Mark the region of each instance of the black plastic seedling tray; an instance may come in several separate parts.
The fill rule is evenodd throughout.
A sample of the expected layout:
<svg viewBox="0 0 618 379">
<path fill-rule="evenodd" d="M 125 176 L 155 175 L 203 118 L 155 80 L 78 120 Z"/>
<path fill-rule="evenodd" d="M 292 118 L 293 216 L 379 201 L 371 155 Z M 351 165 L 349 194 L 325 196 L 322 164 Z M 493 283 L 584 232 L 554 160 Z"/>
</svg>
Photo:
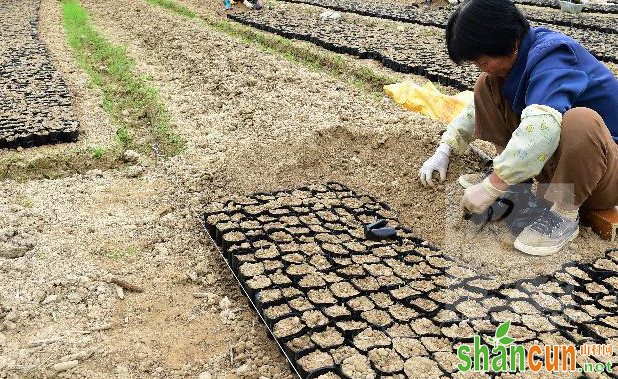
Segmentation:
<svg viewBox="0 0 618 379">
<path fill-rule="evenodd" d="M 26 2 L 0 2 L 2 38 L 7 42 L 0 53 L 10 64 L 3 64 L 0 70 L 0 86 L 4 86 L 3 94 L 0 98 L 0 148 L 14 148 L 75 141 L 79 133 L 79 123 L 74 114 L 67 85 L 52 64 L 44 44 L 40 39 L 38 31 L 40 1 L 30 1 Z"/>
<path fill-rule="evenodd" d="M 358 25 L 347 20 L 329 21 L 322 21 L 305 13 L 292 10 L 279 11 L 275 10 L 266 12 L 247 12 L 227 15 L 231 20 L 288 38 L 308 41 L 331 51 L 358 56 L 363 59 L 372 59 L 380 61 L 383 65 L 397 72 L 410 73 L 424 76 L 433 81 L 461 90 L 469 90 L 473 88 L 479 72 L 471 66 L 463 67 L 453 64 L 446 53 L 442 33 L 438 31 L 432 36 L 425 35 L 411 36 L 406 33 L 393 33 L 382 28 Z M 613 21 L 591 16 L 590 22 L 580 20 L 581 25 L 566 16 L 549 16 L 538 10 L 529 10 L 536 25 L 545 26 L 570 36 L 577 40 L 601 61 L 617 63 L 618 58 L 614 53 L 618 44 L 618 34 L 609 34 L 601 31 L 611 26 L 618 28 Z M 443 28 L 451 11 L 447 9 L 428 9 L 412 7 L 404 7 L 399 10 L 409 16 L 406 22 Z M 358 2 L 343 3 L 339 0 L 285 0 L 292 2 L 299 2 L 337 9 L 344 9 L 349 12 L 362 13 L 361 9 L 370 5 Z M 376 7 L 380 11 L 373 16 L 391 18 L 394 11 L 389 11 Z M 584 28 L 591 23 L 598 29 Z M 381 38 L 371 38 L 377 35 Z"/>
<path fill-rule="evenodd" d="M 385 19 L 408 23 L 445 28 L 449 16 L 454 8 L 446 7 L 429 8 L 422 6 L 409 6 L 371 1 L 323 0 L 282 0 L 286 2 L 312 5 L 331 9 L 343 12 L 355 13 L 360 15 Z M 596 31 L 604 33 L 618 34 L 618 28 L 613 17 L 601 17 L 593 12 L 607 13 L 618 13 L 618 6 L 614 5 L 600 7 L 596 4 L 587 4 L 584 13 L 574 15 L 550 9 L 536 8 L 520 8 L 530 22 L 570 27 L 587 31 Z M 524 5 L 539 5 L 534 3 L 539 0 L 524 0 L 517 3 Z M 552 1 L 552 6 L 559 7 L 558 2 Z M 612 12 L 608 11 L 608 9 L 615 10 Z"/>
<path fill-rule="evenodd" d="M 507 314 L 516 315 L 510 326 L 519 334 L 518 344 L 541 340 L 550 335 L 574 344 L 602 344 L 618 337 L 618 250 L 608 250 L 603 257 L 591 264 L 569 263 L 553 274 L 506 283 L 499 283 L 462 266 L 400 224 L 389 207 L 370 196 L 359 195 L 342 184 L 330 183 L 322 186 L 313 186 L 233 198 L 207 205 L 204 214 L 205 229 L 243 292 L 288 361 L 293 372 L 301 378 L 350 378 L 345 359 L 363 359 L 369 376 L 383 378 L 414 372 L 418 360 L 430 366 L 431 372 L 450 378 L 457 372 L 445 355 L 456 354 L 455 346 L 460 343 L 472 343 L 472 336 L 452 331 L 467 328 L 485 339 L 492 336 Z M 396 237 L 373 242 L 364 236 L 364 227 L 381 219 L 398 231 Z M 425 352 L 411 357 L 397 340 L 403 337 L 421 346 Z M 383 361 L 375 361 L 376 351 L 385 352 L 396 358 L 388 368 Z M 618 377 L 613 373 L 606 373 L 606 377 Z M 489 372 L 491 378 L 500 374 Z"/>
</svg>

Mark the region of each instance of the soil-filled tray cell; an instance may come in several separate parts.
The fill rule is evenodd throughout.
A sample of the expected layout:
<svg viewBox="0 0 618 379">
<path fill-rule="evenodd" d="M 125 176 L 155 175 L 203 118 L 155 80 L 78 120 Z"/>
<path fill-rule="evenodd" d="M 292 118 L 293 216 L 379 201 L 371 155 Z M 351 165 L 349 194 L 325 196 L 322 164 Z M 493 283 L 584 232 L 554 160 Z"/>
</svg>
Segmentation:
<svg viewBox="0 0 618 379">
<path fill-rule="evenodd" d="M 315 330 L 320 330 L 324 328 L 329 322 L 329 318 L 323 314 L 320 310 L 315 309 L 315 310 L 306 311 L 302 315 L 301 319 L 310 329 Z"/>
<path fill-rule="evenodd" d="M 346 318 L 350 317 L 351 313 L 345 306 L 338 305 L 335 305 L 324 308 L 324 312 L 330 319 L 334 321 L 344 319 L 348 319 Z"/>
<path fill-rule="evenodd" d="M 298 359 L 298 367 L 301 372 L 301 376 L 303 373 L 305 377 L 310 373 L 325 369 L 332 369 L 334 364 L 332 357 L 326 352 L 316 350 Z"/>
<path fill-rule="evenodd" d="M 392 342 L 390 338 L 383 332 L 377 329 L 366 328 L 354 337 L 353 341 L 354 347 L 362 351 L 366 352 L 372 348 L 381 347 L 387 347 L 391 346 Z"/>
<path fill-rule="evenodd" d="M 403 371 L 403 367 L 404 361 L 398 353 L 392 349 L 388 348 L 377 348 L 369 351 L 368 356 L 369 360 L 372 362 L 374 367 L 380 372 L 384 374 L 392 374 Z"/>
<path fill-rule="evenodd" d="M 359 354 L 355 354 L 343 360 L 341 364 L 341 371 L 345 378 L 354 379 L 373 379 L 377 377 L 377 373 L 374 371 L 368 358 L 366 355 Z"/>
<path fill-rule="evenodd" d="M 303 296 L 299 296 L 289 301 L 288 304 L 292 309 L 298 312 L 303 312 L 314 309 L 314 306 Z"/>
<path fill-rule="evenodd" d="M 319 347 L 324 350 L 324 349 L 328 349 L 335 348 L 339 346 L 343 345 L 345 340 L 343 335 L 339 331 L 332 327 L 325 328 L 325 330 L 311 333 L 311 337 L 312 341 Z"/>
<path fill-rule="evenodd" d="M 507 283 L 483 276 L 451 259 L 440 250 L 430 246 L 397 223 L 398 237 L 388 241 L 367 241 L 363 235 L 326 227 L 328 215 L 338 215 L 337 223 L 351 230 L 360 228 L 357 215 L 369 212 L 387 214 L 394 219 L 391 209 L 368 196 L 360 196 L 341 185 L 328 184 L 290 191 L 248 196 L 239 210 L 236 203 L 217 202 L 205 207 L 205 229 L 222 245 L 228 233 L 234 233 L 234 243 L 225 253 L 226 259 L 286 355 L 302 377 L 377 378 L 411 378 L 421 372 L 428 377 L 455 376 L 452 365 L 459 344 L 471 344 L 476 334 L 489 346 L 499 326 L 510 320 L 509 336 L 523 345 L 548 341 L 601 344 L 618 340 L 617 294 L 618 274 L 612 270 L 617 254 L 612 251 L 590 265 L 568 264 L 552 275 Z M 322 230 L 315 237 L 304 236 L 304 242 L 288 241 L 289 229 L 297 227 L 294 217 L 301 223 L 311 221 L 311 227 Z M 289 203 L 307 205 L 302 215 L 291 216 L 278 210 L 281 195 Z M 269 203 L 268 217 L 243 211 L 244 207 L 253 207 Z M 345 213 L 356 216 L 350 218 L 338 217 Z M 242 221 L 235 215 L 240 211 L 244 215 Z M 274 227 L 269 230 L 262 226 L 267 223 Z M 280 233 L 280 238 L 273 238 L 273 233 Z"/>
<path fill-rule="evenodd" d="M 291 337 L 297 335 L 305 329 L 305 326 L 299 318 L 295 316 L 285 318 L 279 321 L 274 325 L 273 329 L 274 337 L 283 339 Z"/>
<path fill-rule="evenodd" d="M 326 285 L 326 281 L 318 274 L 308 274 L 303 276 L 298 283 L 301 288 L 306 289 L 323 289 Z"/>
</svg>

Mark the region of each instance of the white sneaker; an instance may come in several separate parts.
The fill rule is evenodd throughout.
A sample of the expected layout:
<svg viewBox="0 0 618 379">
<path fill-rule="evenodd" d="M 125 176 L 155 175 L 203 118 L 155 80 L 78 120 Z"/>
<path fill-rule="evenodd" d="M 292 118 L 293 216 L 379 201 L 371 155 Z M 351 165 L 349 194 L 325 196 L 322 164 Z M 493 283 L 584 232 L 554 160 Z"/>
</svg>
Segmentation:
<svg viewBox="0 0 618 379">
<path fill-rule="evenodd" d="M 251 2 L 247 0 L 243 0 L 243 3 L 247 8 L 252 9 L 253 9 L 253 4 Z"/>
<path fill-rule="evenodd" d="M 556 212 L 555 206 L 550 210 L 542 214 L 531 224 L 524 229 L 515 240 L 514 247 L 519 250 L 527 254 L 538 256 L 544 256 L 553 254 L 561 250 L 565 245 L 573 240 L 578 236 L 579 230 L 579 217 L 573 219 Z"/>
</svg>

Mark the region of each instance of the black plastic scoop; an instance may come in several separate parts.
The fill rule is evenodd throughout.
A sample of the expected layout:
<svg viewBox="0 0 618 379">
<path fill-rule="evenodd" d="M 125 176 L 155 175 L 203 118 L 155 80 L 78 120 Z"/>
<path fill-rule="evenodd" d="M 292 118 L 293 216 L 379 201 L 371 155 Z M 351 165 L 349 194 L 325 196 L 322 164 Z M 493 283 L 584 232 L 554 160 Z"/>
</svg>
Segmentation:
<svg viewBox="0 0 618 379">
<path fill-rule="evenodd" d="M 386 226 L 388 220 L 382 219 L 365 226 L 365 237 L 371 240 L 381 240 L 395 237 L 397 235 L 397 231 L 394 228 Z"/>
</svg>

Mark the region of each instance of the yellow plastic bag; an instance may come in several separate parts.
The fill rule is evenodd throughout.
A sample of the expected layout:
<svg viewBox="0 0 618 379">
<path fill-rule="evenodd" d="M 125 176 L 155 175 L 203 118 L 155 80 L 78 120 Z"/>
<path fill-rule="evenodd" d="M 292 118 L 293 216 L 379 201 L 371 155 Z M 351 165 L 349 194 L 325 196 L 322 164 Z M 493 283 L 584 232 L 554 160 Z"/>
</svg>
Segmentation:
<svg viewBox="0 0 618 379">
<path fill-rule="evenodd" d="M 428 116 L 434 119 L 443 121 L 448 124 L 456 117 L 473 98 L 473 91 L 465 91 L 453 96 L 442 94 L 431 82 L 427 82 L 423 87 L 409 81 L 388 85 L 383 88 L 387 95 L 393 98 L 396 103 L 402 105 L 408 109 Z"/>
</svg>

